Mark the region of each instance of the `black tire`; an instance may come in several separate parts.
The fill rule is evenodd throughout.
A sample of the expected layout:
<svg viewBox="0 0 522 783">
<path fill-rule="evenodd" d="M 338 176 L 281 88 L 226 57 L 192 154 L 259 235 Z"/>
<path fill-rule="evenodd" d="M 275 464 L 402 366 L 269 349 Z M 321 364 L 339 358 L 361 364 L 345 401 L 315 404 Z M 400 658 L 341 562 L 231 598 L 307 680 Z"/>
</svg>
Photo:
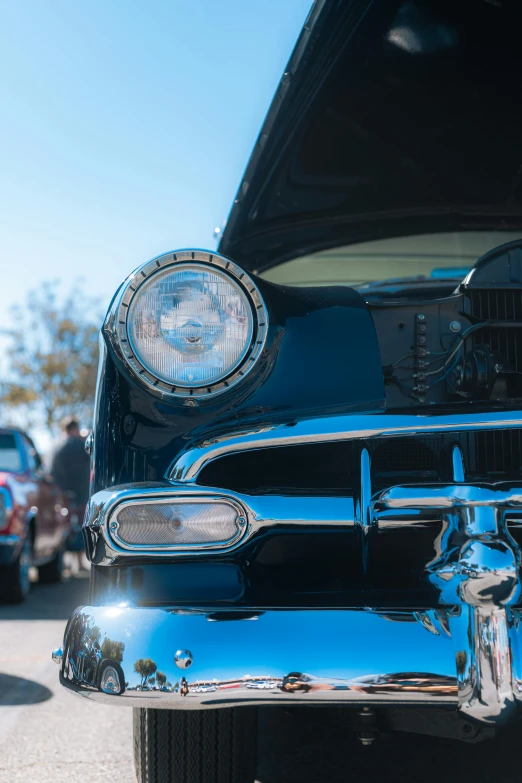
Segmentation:
<svg viewBox="0 0 522 783">
<path fill-rule="evenodd" d="M 21 603 L 26 599 L 30 590 L 29 569 L 32 558 L 32 540 L 30 536 L 27 536 L 20 552 L 15 561 L 1 569 L 0 573 L 1 595 L 8 603 Z"/>
<path fill-rule="evenodd" d="M 126 690 L 124 673 L 118 662 L 107 658 L 106 660 L 102 661 L 98 669 L 97 682 L 98 690 L 115 695 L 122 695 Z M 119 685 L 119 689 L 108 691 L 103 687 L 102 678 L 106 669 L 112 669 L 116 673 Z"/>
<path fill-rule="evenodd" d="M 255 780 L 257 747 L 257 712 L 255 708 L 245 707 L 196 711 L 182 710 L 134 709 L 133 721 L 135 765 L 138 783 L 251 783 Z"/>
<path fill-rule="evenodd" d="M 51 561 L 38 568 L 39 576 L 39 582 L 42 584 L 55 584 L 62 581 L 63 571 L 63 560 L 64 550 L 62 546 L 56 553 Z"/>
</svg>

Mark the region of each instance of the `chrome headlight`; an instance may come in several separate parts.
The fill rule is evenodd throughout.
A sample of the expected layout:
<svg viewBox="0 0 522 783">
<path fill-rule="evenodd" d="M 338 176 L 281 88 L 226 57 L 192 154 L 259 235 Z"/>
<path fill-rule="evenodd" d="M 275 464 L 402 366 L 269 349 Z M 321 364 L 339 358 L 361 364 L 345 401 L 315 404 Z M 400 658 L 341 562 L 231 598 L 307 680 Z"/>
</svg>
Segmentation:
<svg viewBox="0 0 522 783">
<path fill-rule="evenodd" d="M 132 275 L 124 287 L 117 310 L 117 331 L 120 350 L 128 364 L 146 384 L 165 395 L 183 396 L 200 398 L 224 391 L 236 383 L 252 369 L 262 350 L 266 339 L 268 324 L 267 312 L 260 292 L 250 277 L 232 262 L 221 256 L 204 251 L 182 251 L 167 254 L 151 261 Z"/>
</svg>

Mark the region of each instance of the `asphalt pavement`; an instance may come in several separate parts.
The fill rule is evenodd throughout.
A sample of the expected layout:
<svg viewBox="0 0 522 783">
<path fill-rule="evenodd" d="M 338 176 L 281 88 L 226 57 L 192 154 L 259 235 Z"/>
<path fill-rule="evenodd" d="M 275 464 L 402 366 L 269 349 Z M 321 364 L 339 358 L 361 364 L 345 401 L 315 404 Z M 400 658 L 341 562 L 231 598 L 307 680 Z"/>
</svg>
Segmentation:
<svg viewBox="0 0 522 783">
<path fill-rule="evenodd" d="M 0 606 L 0 782 L 5 783 L 63 783 L 96 783 L 100 782 L 122 783 L 135 780 L 132 755 L 131 712 L 114 707 L 94 704 L 66 692 L 58 683 L 58 668 L 51 658 L 51 650 L 61 645 L 66 622 L 74 607 L 86 602 L 89 573 L 83 572 L 56 586 L 34 585 L 27 603 L 16 606 Z"/>
<path fill-rule="evenodd" d="M 74 573 L 61 585 L 49 586 L 34 585 L 29 600 L 21 606 L 0 605 L 0 783 L 135 783 L 132 752 L 131 710 L 96 704 L 68 693 L 58 685 L 58 668 L 51 660 L 50 651 L 61 644 L 65 624 L 72 610 L 86 601 L 88 573 Z M 472 746 L 451 740 L 437 740 L 419 735 L 391 734 L 376 740 L 371 747 L 362 747 L 353 733 L 349 732 L 335 709 L 284 710 L 267 708 L 260 711 L 258 782 L 263 783 L 335 783 L 359 781 L 366 783 L 441 783 L 460 783 L 464 780 L 480 783 L 518 783 L 522 778 L 518 756 L 520 723 L 495 739 Z M 322 651 L 318 639 L 318 658 Z"/>
</svg>

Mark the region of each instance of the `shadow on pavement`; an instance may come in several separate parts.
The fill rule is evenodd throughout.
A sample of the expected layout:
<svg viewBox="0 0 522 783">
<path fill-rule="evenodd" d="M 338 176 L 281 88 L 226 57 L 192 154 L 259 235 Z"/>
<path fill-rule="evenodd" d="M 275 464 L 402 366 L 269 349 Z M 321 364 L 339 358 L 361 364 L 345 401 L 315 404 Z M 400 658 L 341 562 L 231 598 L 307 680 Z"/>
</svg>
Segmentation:
<svg viewBox="0 0 522 783">
<path fill-rule="evenodd" d="M 0 672 L 0 706 L 14 706 L 41 703 L 50 699 L 53 694 L 47 687 L 37 682 L 16 676 L 5 674 Z"/>
<path fill-rule="evenodd" d="M 88 602 L 89 572 L 81 572 L 56 585 L 47 585 L 33 584 L 28 597 L 25 602 L 18 604 L 12 604 L 2 603 L 0 598 L 0 620 L 68 620 L 73 610 L 79 606 Z"/>
</svg>

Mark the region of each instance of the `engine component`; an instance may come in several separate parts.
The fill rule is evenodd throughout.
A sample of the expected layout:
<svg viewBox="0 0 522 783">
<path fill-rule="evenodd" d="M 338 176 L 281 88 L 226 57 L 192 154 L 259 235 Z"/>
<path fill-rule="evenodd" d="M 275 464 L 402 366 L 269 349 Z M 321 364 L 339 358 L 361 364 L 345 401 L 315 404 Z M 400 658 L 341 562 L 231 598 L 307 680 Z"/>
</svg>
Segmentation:
<svg viewBox="0 0 522 783">
<path fill-rule="evenodd" d="M 488 345 L 478 345 L 466 353 L 463 363 L 455 369 L 453 379 L 448 382 L 454 386 L 456 391 L 466 392 L 475 399 L 489 399 L 494 385 L 499 375 L 511 372 L 506 358 L 497 352 L 492 352 Z"/>
</svg>

